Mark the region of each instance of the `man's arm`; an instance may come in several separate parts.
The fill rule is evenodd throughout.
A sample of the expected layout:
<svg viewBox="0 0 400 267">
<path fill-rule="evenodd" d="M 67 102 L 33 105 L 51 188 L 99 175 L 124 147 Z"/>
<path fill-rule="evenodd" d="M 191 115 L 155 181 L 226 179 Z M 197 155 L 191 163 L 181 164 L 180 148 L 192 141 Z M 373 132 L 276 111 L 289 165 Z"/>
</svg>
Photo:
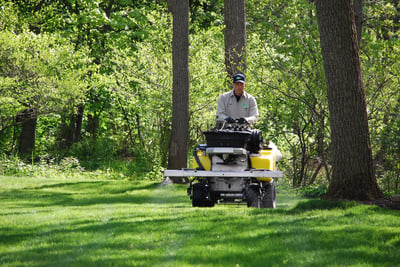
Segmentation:
<svg viewBox="0 0 400 267">
<path fill-rule="evenodd" d="M 228 117 L 227 112 L 225 106 L 225 101 L 223 95 L 221 95 L 218 100 L 217 112 L 216 116 L 218 121 L 222 121 L 226 119 Z"/>
<path fill-rule="evenodd" d="M 249 103 L 249 117 L 244 118 L 251 124 L 254 124 L 258 119 L 259 114 L 258 109 L 258 107 L 256 101 L 254 97 L 251 97 Z"/>
</svg>

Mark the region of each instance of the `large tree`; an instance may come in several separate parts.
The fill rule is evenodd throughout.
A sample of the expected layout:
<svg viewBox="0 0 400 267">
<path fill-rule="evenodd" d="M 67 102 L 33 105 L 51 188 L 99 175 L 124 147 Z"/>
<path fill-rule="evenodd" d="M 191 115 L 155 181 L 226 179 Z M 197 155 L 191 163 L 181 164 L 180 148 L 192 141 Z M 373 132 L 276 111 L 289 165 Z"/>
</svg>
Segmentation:
<svg viewBox="0 0 400 267">
<path fill-rule="evenodd" d="M 373 200 L 381 198 L 382 194 L 376 182 L 370 140 L 366 106 L 359 54 L 359 48 L 354 13 L 351 0 L 338 0 L 334 1 L 324 0 L 316 0 L 316 5 L 321 47 L 327 85 L 331 127 L 333 166 L 332 179 L 327 194 L 327 198 L 335 200 L 341 199 L 352 200 Z"/>
<path fill-rule="evenodd" d="M 170 140 L 168 167 L 170 169 L 179 169 L 187 167 L 187 157 L 189 134 L 189 0 L 180 1 L 178 0 L 169 0 L 168 3 L 169 9 L 173 16 L 173 38 L 172 42 L 173 62 L 173 93 L 172 124 L 172 128 Z M 181 178 L 173 178 L 174 183 L 181 182 Z"/>
<path fill-rule="evenodd" d="M 225 45 L 225 63 L 229 77 L 233 77 L 238 72 L 245 73 L 246 69 L 246 39 L 247 38 L 246 31 L 246 21 L 245 0 L 225 0 L 224 3 L 225 32 L 224 31 Z"/>
</svg>

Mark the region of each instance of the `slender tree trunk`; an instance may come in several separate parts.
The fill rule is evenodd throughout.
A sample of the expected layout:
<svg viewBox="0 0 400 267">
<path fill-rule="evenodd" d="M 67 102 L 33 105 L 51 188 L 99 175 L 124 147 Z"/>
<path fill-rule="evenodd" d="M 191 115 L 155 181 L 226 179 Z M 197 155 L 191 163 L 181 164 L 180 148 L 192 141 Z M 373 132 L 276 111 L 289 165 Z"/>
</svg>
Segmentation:
<svg viewBox="0 0 400 267">
<path fill-rule="evenodd" d="M 173 15 L 173 38 L 172 42 L 173 54 L 173 89 L 172 126 L 169 149 L 168 168 L 171 169 L 179 169 L 187 167 L 188 146 L 189 134 L 189 47 L 189 0 L 168 0 L 169 8 Z M 177 183 L 182 182 L 182 178 L 173 178 L 173 182 Z M 183 180 L 187 182 L 187 178 Z"/>
<path fill-rule="evenodd" d="M 81 134 L 83 118 L 84 110 L 84 105 L 82 104 L 80 104 L 77 109 L 77 112 L 75 116 L 75 127 L 74 138 L 73 142 L 77 142 L 81 140 Z"/>
<path fill-rule="evenodd" d="M 224 3 L 225 31 L 225 63 L 228 75 L 228 77 L 232 77 L 238 73 L 245 73 L 246 69 L 246 44 L 247 46 L 246 37 L 247 39 L 246 30 L 246 21 L 245 0 L 225 0 Z"/>
<path fill-rule="evenodd" d="M 17 121 L 21 126 L 21 131 L 19 137 L 19 141 L 18 152 L 19 156 L 23 158 L 27 158 L 31 157 L 35 147 L 36 132 L 37 116 L 37 111 L 34 109 L 26 109 L 17 115 Z"/>
<path fill-rule="evenodd" d="M 76 142 L 80 141 L 81 137 L 82 121 L 83 119 L 84 107 L 83 105 L 79 105 L 77 109 L 76 113 L 71 114 L 67 114 L 67 116 L 63 116 L 62 119 L 60 131 L 59 144 L 59 149 L 68 149 Z"/>
<path fill-rule="evenodd" d="M 87 117 L 86 132 L 90 134 L 90 138 L 95 139 L 97 139 L 97 129 L 98 131 L 100 121 L 99 120 L 99 115 L 97 114 L 93 115 L 91 114 L 87 114 Z"/>
<path fill-rule="evenodd" d="M 330 115 L 332 144 L 333 166 L 332 178 L 326 198 L 336 200 L 373 200 L 383 197 L 378 187 L 375 176 L 369 134 L 365 97 L 360 64 L 359 51 L 354 14 L 350 0 L 316 0 L 316 5 L 320 36 L 321 47 L 327 84 Z"/>
</svg>

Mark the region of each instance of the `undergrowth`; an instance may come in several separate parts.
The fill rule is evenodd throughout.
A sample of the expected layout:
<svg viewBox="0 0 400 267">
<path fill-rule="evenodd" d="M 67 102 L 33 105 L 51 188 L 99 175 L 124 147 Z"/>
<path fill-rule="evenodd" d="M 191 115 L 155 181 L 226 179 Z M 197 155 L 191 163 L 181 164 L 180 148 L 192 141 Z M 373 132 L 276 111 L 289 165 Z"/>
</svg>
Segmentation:
<svg viewBox="0 0 400 267">
<path fill-rule="evenodd" d="M 22 160 L 17 157 L 9 157 L 3 156 L 0 160 L 0 175 L 22 177 L 22 176 L 41 177 L 93 178 L 112 179 L 118 180 L 123 179 L 136 179 L 152 181 L 163 181 L 163 168 L 155 164 L 150 171 L 145 171 L 142 166 L 138 166 L 136 162 L 130 161 L 116 160 L 104 162 L 96 168 L 90 168 L 94 165 L 89 161 L 85 161 L 81 162 L 77 157 L 64 157 L 58 162 L 54 159 L 45 157 L 38 160 L 26 161 Z"/>
<path fill-rule="evenodd" d="M 297 190 L 301 196 L 308 198 L 322 198 L 326 193 L 328 189 L 328 185 L 324 184 L 319 184 L 321 185 L 315 184 L 304 187 L 298 188 Z"/>
</svg>

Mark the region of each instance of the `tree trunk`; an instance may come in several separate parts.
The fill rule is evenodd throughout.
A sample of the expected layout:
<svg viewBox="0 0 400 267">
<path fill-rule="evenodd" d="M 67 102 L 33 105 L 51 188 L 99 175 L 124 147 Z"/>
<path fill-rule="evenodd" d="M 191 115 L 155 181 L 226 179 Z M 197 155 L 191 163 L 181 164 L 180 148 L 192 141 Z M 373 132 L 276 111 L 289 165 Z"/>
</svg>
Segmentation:
<svg viewBox="0 0 400 267">
<path fill-rule="evenodd" d="M 79 105 L 77 109 L 76 113 L 66 117 L 63 116 L 61 124 L 59 149 L 68 149 L 76 142 L 80 141 L 81 139 L 81 133 L 84 107 L 83 105 Z"/>
<path fill-rule="evenodd" d="M 99 116 L 98 114 L 92 115 L 93 114 L 88 114 L 87 117 L 87 122 L 86 127 L 85 129 L 88 134 L 89 132 L 90 138 L 95 139 L 97 138 L 97 133 L 99 126 L 100 121 L 99 120 Z"/>
<path fill-rule="evenodd" d="M 19 156 L 23 158 L 27 158 L 31 157 L 35 147 L 36 132 L 37 116 L 37 111 L 33 109 L 26 109 L 17 115 L 17 120 L 16 118 L 17 123 L 21 125 L 21 131 L 19 137 L 19 141 L 18 152 Z"/>
<path fill-rule="evenodd" d="M 171 169 L 179 169 L 187 167 L 188 144 L 189 136 L 189 49 L 189 0 L 170 0 L 168 2 L 169 8 L 173 15 L 173 38 L 172 42 L 173 60 L 173 73 L 172 126 L 169 149 L 168 168 Z M 175 178 L 171 180 L 176 183 L 182 182 L 183 179 L 179 178 Z M 187 183 L 187 178 L 183 180 Z"/>
<path fill-rule="evenodd" d="M 240 73 L 245 73 L 246 69 L 246 23 L 245 0 L 225 0 L 224 3 L 225 32 L 225 63 L 229 79 L 232 78 L 235 74 Z"/>
<path fill-rule="evenodd" d="M 370 141 L 365 98 L 360 63 L 358 43 L 354 15 L 350 0 L 338 0 L 334 1 L 322 0 L 317 0 L 316 5 L 320 36 L 321 47 L 327 84 L 329 109 L 330 114 L 332 145 L 333 165 L 332 179 L 327 194 L 327 199 L 338 200 L 373 200 L 381 198 L 382 194 L 378 187 L 375 176 Z"/>
<path fill-rule="evenodd" d="M 82 104 L 80 104 L 77 109 L 77 112 L 75 116 L 74 115 L 75 127 L 74 139 L 73 141 L 74 143 L 80 141 L 82 136 L 81 135 L 82 125 L 84 110 L 84 105 Z"/>
</svg>

